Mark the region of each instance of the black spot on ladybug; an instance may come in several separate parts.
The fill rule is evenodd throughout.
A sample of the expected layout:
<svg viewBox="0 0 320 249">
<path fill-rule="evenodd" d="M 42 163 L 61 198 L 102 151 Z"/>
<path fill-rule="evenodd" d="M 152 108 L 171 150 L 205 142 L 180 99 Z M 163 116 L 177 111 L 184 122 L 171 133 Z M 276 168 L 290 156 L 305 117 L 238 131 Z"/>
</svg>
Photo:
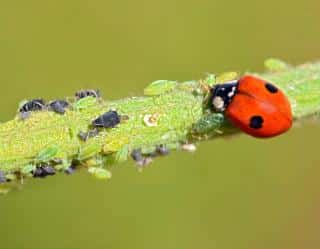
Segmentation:
<svg viewBox="0 0 320 249">
<path fill-rule="evenodd" d="M 112 128 L 116 126 L 116 125 L 120 123 L 120 117 L 116 111 L 109 111 L 100 116 L 92 122 L 92 125 L 95 127 L 108 128 Z"/>
<path fill-rule="evenodd" d="M 56 100 L 52 102 L 49 105 L 49 109 L 59 114 L 63 114 L 65 113 L 65 109 L 69 106 L 69 103 L 67 101 L 63 100 Z"/>
<path fill-rule="evenodd" d="M 265 86 L 267 90 L 271 93 L 277 93 L 278 92 L 278 88 L 272 84 L 270 83 L 265 83 Z"/>
<path fill-rule="evenodd" d="M 91 96 L 92 97 L 99 98 L 101 97 L 100 92 L 101 91 L 97 90 L 88 89 L 86 90 L 81 90 L 77 92 L 76 93 L 75 95 L 77 99 L 80 99 Z"/>
<path fill-rule="evenodd" d="M 45 107 L 45 103 L 43 99 L 34 99 L 25 103 L 19 110 L 20 113 L 22 113 L 34 111 L 40 111 L 44 109 Z"/>
<path fill-rule="evenodd" d="M 262 128 L 262 126 L 264 121 L 262 117 L 257 115 L 256 116 L 252 116 L 250 119 L 250 121 L 249 126 L 254 129 L 258 129 Z"/>
</svg>

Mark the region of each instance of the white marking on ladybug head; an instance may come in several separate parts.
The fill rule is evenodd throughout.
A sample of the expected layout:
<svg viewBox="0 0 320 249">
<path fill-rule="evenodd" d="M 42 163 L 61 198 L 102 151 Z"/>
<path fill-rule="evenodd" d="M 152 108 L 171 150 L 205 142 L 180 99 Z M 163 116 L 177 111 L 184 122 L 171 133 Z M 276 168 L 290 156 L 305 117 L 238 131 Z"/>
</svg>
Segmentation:
<svg viewBox="0 0 320 249">
<path fill-rule="evenodd" d="M 219 96 L 215 96 L 213 99 L 212 103 L 214 108 L 218 111 L 223 111 L 224 109 L 224 102 L 223 98 Z"/>
<path fill-rule="evenodd" d="M 231 91 L 228 93 L 228 97 L 230 98 L 234 96 L 235 95 L 236 87 L 232 87 Z"/>
</svg>

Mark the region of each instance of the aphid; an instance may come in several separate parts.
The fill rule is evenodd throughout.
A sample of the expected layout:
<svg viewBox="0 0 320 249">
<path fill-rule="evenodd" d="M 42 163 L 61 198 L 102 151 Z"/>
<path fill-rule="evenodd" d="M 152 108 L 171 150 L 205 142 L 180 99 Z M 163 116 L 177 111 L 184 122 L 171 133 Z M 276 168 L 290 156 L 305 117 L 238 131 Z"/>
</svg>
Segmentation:
<svg viewBox="0 0 320 249">
<path fill-rule="evenodd" d="M 187 144 L 183 144 L 181 145 L 181 149 L 186 151 L 189 152 L 195 152 L 196 150 L 196 146 L 194 144 L 188 143 Z"/>
<path fill-rule="evenodd" d="M 111 172 L 105 169 L 96 167 L 89 167 L 88 172 L 93 175 L 98 179 L 104 180 L 105 179 L 110 179 L 112 176 Z"/>
<path fill-rule="evenodd" d="M 34 99 L 23 103 L 19 109 L 19 111 L 21 119 L 25 119 L 29 117 L 30 113 L 30 112 L 35 111 L 40 111 L 45 109 L 45 103 L 43 99 Z"/>
<path fill-rule="evenodd" d="M 25 165 L 24 168 L 23 166 L 20 172 L 21 174 L 27 176 L 31 174 L 36 168 L 36 165 L 32 164 L 27 164 L 29 165 Z"/>
<path fill-rule="evenodd" d="M 87 141 L 89 138 L 97 136 L 99 133 L 98 129 L 97 128 L 93 128 L 95 129 L 90 130 L 87 132 L 80 131 L 78 135 L 79 138 L 83 141 Z"/>
<path fill-rule="evenodd" d="M 160 95 L 174 89 L 178 83 L 176 81 L 164 80 L 158 80 L 153 82 L 144 89 L 144 94 L 148 96 L 151 96 Z"/>
<path fill-rule="evenodd" d="M 86 144 L 80 148 L 79 152 L 78 157 L 77 159 L 81 162 L 89 159 L 93 157 L 99 153 L 101 152 L 101 148 L 100 144 L 92 143 L 87 142 L 90 144 Z"/>
<path fill-rule="evenodd" d="M 33 177 L 38 178 L 44 178 L 46 175 L 42 168 L 41 167 L 37 167 L 33 172 Z"/>
<path fill-rule="evenodd" d="M 119 149 L 116 154 L 115 157 L 116 162 L 123 162 L 127 160 L 129 153 L 129 146 L 127 145 L 125 145 Z"/>
<path fill-rule="evenodd" d="M 72 165 L 70 166 L 64 170 L 65 173 L 69 175 L 73 174 L 74 173 L 76 168 L 74 168 L 76 167 Z"/>
<path fill-rule="evenodd" d="M 142 168 L 148 165 L 153 162 L 153 161 L 152 157 L 148 156 L 146 157 L 142 155 L 141 149 L 136 149 L 132 151 L 131 156 L 134 161 L 136 161 L 137 166 L 139 166 L 138 170 L 142 170 Z"/>
<path fill-rule="evenodd" d="M 168 155 L 170 151 L 165 145 L 161 144 L 162 145 L 158 145 L 156 148 L 157 155 L 158 154 L 162 156 L 165 155 Z"/>
<path fill-rule="evenodd" d="M 26 102 L 20 107 L 19 112 L 23 112 L 38 111 L 43 110 L 45 107 L 45 103 L 43 99 L 34 99 Z"/>
<path fill-rule="evenodd" d="M 264 63 L 265 66 L 269 71 L 274 72 L 279 72 L 284 71 L 289 69 L 291 67 L 288 64 L 283 61 L 279 59 L 273 58 L 268 58 Z"/>
<path fill-rule="evenodd" d="M 0 183 L 3 183 L 7 181 L 6 177 L 3 171 L 0 171 Z"/>
<path fill-rule="evenodd" d="M 92 106 L 96 105 L 97 101 L 98 100 L 94 97 L 90 96 L 85 98 L 80 99 L 73 104 L 73 108 L 78 111 L 84 110 L 85 109 L 91 106 Z"/>
<path fill-rule="evenodd" d="M 49 147 L 48 147 L 39 152 L 38 156 L 37 154 L 36 160 L 39 162 L 45 162 L 50 160 L 57 155 L 59 151 L 59 147 L 57 146 L 51 146 Z"/>
<path fill-rule="evenodd" d="M 76 93 L 75 95 L 77 99 L 80 99 L 85 98 L 89 96 L 96 98 L 100 98 L 101 97 L 100 92 L 99 90 L 85 89 L 87 90 L 81 90 L 77 92 Z"/>
<path fill-rule="evenodd" d="M 33 177 L 38 178 L 44 178 L 49 175 L 54 175 L 55 173 L 55 169 L 52 167 L 48 165 L 43 165 L 45 166 L 40 166 L 36 167 L 32 172 L 29 173 L 32 173 Z"/>
<path fill-rule="evenodd" d="M 69 105 L 69 103 L 67 101 L 63 100 L 56 100 L 54 101 L 49 103 L 49 109 L 59 114 L 64 114 L 66 110 L 65 110 Z"/>
<path fill-rule="evenodd" d="M 36 168 L 33 172 L 33 176 L 36 178 L 43 178 L 49 175 L 54 175 L 55 173 L 55 172 L 54 168 L 48 165 L 44 165 L 46 166 L 40 166 Z"/>
<path fill-rule="evenodd" d="M 121 118 L 116 111 L 111 111 L 111 110 L 107 112 L 100 116 L 92 122 L 93 127 L 109 128 L 113 128 L 114 127 L 121 122 Z"/>
<path fill-rule="evenodd" d="M 137 161 L 137 166 L 139 166 L 139 168 L 137 169 L 141 170 L 146 166 L 147 166 L 153 162 L 153 161 L 152 157 L 144 157 L 146 158 L 142 158 L 144 159 L 140 161 Z"/>
<path fill-rule="evenodd" d="M 131 156 L 134 161 L 139 161 L 143 160 L 143 156 L 141 150 L 142 149 L 135 149 L 131 152 Z"/>
<path fill-rule="evenodd" d="M 211 113 L 209 114 L 204 116 L 194 125 L 193 129 L 194 133 L 199 134 L 208 134 L 215 131 L 220 128 L 224 121 L 224 115 L 221 113 Z"/>
<path fill-rule="evenodd" d="M 239 128 L 244 132 L 255 137 L 263 137 L 265 138 L 279 135 L 287 131 L 291 127 L 293 118 L 290 104 L 287 98 L 281 90 L 274 85 L 266 81 L 253 76 L 247 75 L 234 82 L 229 82 L 225 84 L 217 85 L 212 89 L 212 96 L 211 103 L 214 110 L 218 112 L 224 112 L 225 114 L 232 124 Z"/>
</svg>

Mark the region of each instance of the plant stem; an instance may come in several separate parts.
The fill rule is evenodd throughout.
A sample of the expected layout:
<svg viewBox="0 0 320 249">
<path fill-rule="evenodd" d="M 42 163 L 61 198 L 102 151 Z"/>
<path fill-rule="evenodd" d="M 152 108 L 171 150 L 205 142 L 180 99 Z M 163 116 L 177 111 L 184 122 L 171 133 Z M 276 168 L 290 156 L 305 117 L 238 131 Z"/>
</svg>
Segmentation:
<svg viewBox="0 0 320 249">
<path fill-rule="evenodd" d="M 61 158 L 61 163 L 55 163 L 56 169 L 64 169 L 75 161 L 88 166 L 102 167 L 126 160 L 134 149 L 141 149 L 145 153 L 154 151 L 157 145 L 166 145 L 171 148 L 179 148 L 181 144 L 193 142 L 217 136 L 222 136 L 231 132 L 237 132 L 224 118 L 222 114 L 211 112 L 206 102 L 207 93 L 206 86 L 212 85 L 215 78 L 210 74 L 206 79 L 179 83 L 168 81 L 159 82 L 150 86 L 145 92 L 154 96 L 135 97 L 112 101 L 105 101 L 88 98 L 88 100 L 72 101 L 72 105 L 63 116 L 48 110 L 35 112 L 26 120 L 21 120 L 19 115 L 12 120 L 0 125 L 0 171 L 9 178 L 15 176 L 23 177 L 32 175 L 32 169 L 44 163 L 51 164 Z M 268 72 L 257 75 L 276 84 L 289 98 L 295 120 L 299 120 L 313 115 L 317 115 L 320 111 L 320 63 L 305 64 L 297 67 L 292 67 L 276 60 L 269 60 L 265 63 L 270 67 Z M 78 133 L 88 131 L 93 120 L 109 110 L 115 110 L 123 117 L 121 123 L 115 128 L 101 129 L 96 137 L 89 138 L 86 142 L 79 139 Z"/>
</svg>

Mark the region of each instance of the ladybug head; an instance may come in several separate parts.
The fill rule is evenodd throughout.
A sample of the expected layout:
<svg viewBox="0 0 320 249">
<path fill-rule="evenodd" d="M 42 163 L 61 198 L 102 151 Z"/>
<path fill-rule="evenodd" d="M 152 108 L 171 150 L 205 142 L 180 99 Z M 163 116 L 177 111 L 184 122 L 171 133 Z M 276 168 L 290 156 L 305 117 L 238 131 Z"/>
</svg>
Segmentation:
<svg viewBox="0 0 320 249">
<path fill-rule="evenodd" d="M 238 84 L 238 81 L 233 81 L 227 83 L 215 85 L 211 90 L 211 104 L 214 111 L 219 112 L 223 112 L 227 107 L 236 93 Z"/>
</svg>

